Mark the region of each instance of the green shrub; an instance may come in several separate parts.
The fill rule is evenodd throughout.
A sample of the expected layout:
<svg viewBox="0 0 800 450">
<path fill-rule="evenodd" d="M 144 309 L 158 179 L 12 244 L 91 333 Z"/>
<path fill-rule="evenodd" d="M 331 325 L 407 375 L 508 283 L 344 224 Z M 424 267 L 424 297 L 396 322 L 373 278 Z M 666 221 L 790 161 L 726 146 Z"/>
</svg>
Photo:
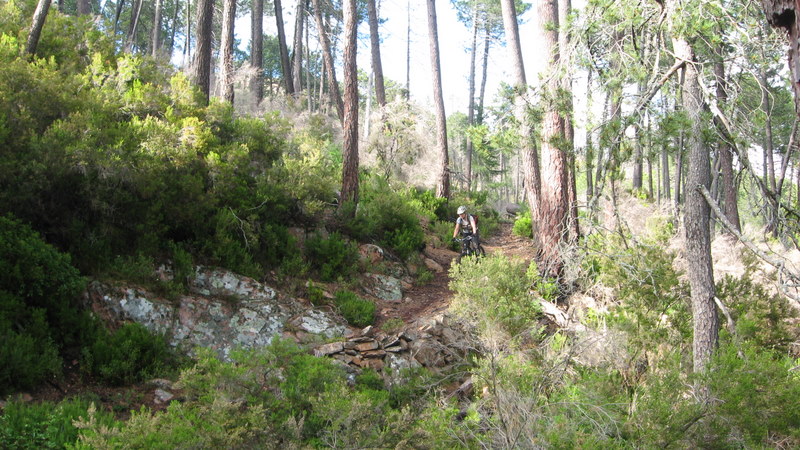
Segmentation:
<svg viewBox="0 0 800 450">
<path fill-rule="evenodd" d="M 6 404 L 0 416 L 0 440 L 5 448 L 25 449 L 62 448 L 75 443 L 78 438 L 79 430 L 74 426 L 73 421 L 88 418 L 92 403 L 87 400 L 75 398 L 64 400 L 56 404 L 48 402 L 36 403 L 12 401 Z M 95 421 L 100 425 L 109 427 L 116 424 L 111 414 L 104 412 L 95 414 Z"/>
<path fill-rule="evenodd" d="M 85 286 L 85 281 L 71 264 L 69 255 L 61 253 L 46 243 L 29 227 L 10 217 L 0 217 L 0 290 L 7 292 L 11 296 L 23 301 L 26 309 L 40 309 L 44 311 L 47 326 L 52 332 L 53 341 L 70 345 L 77 345 L 85 320 L 85 315 L 80 305 L 80 296 Z"/>
<path fill-rule="evenodd" d="M 313 305 L 317 306 L 321 306 L 327 304 L 327 300 L 324 295 L 324 291 L 321 287 L 317 286 L 309 279 L 307 287 L 307 293 L 309 300 Z"/>
<path fill-rule="evenodd" d="M 533 237 L 532 220 L 531 215 L 529 211 L 525 211 L 522 215 L 518 216 L 513 225 L 512 229 L 512 233 L 518 236 L 529 238 Z"/>
<path fill-rule="evenodd" d="M 385 387 L 383 379 L 377 372 L 371 369 L 365 369 L 355 377 L 355 386 L 357 390 L 373 390 L 380 391 L 385 390 Z"/>
<path fill-rule="evenodd" d="M 48 334 L 49 328 L 45 319 L 44 311 L 40 309 L 27 309 L 23 303 L 14 297 L 0 290 L 0 396 L 18 389 L 30 389 L 46 379 L 60 374 L 62 362 L 58 349 Z M 15 328 L 20 328 L 18 324 L 25 324 L 18 332 Z"/>
<path fill-rule="evenodd" d="M 376 307 L 372 301 L 360 298 L 353 292 L 344 290 L 336 292 L 334 301 L 340 312 L 349 324 L 358 327 L 364 327 L 370 325 L 374 322 Z"/>
<path fill-rule="evenodd" d="M 358 260 L 358 251 L 355 245 L 349 242 L 338 233 L 334 232 L 326 238 L 318 234 L 311 237 L 306 241 L 306 255 L 310 262 L 312 268 L 318 272 L 320 277 L 324 281 L 335 281 L 339 277 L 347 277 L 356 270 L 356 264 Z"/>
<path fill-rule="evenodd" d="M 355 238 L 365 241 L 374 241 L 396 252 L 401 258 L 405 259 L 424 248 L 424 234 L 415 209 L 409 204 L 407 199 L 390 186 L 385 180 L 374 177 L 368 177 L 362 187 L 361 198 L 354 215 L 352 210 L 345 207 L 340 213 L 343 218 L 345 230 Z M 350 219 L 346 217 L 355 217 Z"/>
<path fill-rule="evenodd" d="M 770 293 L 764 286 L 756 283 L 748 276 L 736 277 L 726 275 L 716 283 L 717 297 L 730 309 L 736 325 L 736 331 L 739 338 L 752 342 L 759 347 L 777 351 L 786 354 L 797 337 L 795 328 L 791 323 L 790 319 L 795 318 L 798 314 L 783 295 Z"/>
<path fill-rule="evenodd" d="M 399 229 L 388 232 L 384 239 L 384 244 L 395 250 L 399 257 L 404 260 L 419 252 L 424 247 L 424 236 L 421 228 L 416 227 Z"/>
<path fill-rule="evenodd" d="M 136 323 L 127 323 L 114 333 L 104 333 L 90 346 L 83 349 L 83 367 L 91 373 L 106 382 L 117 385 L 132 383 L 163 374 L 175 364 L 174 358 L 164 337 L 152 334 L 143 325 Z"/>
<path fill-rule="evenodd" d="M 619 302 L 611 311 L 609 323 L 629 332 L 628 343 L 631 349 L 638 352 L 655 348 L 662 344 L 671 344 L 679 347 L 689 343 L 692 331 L 689 288 L 685 281 L 681 281 L 679 272 L 674 269 L 673 264 L 674 255 L 659 246 L 640 244 L 626 246 L 613 240 L 595 242 L 591 245 L 599 246 L 597 255 L 586 259 L 596 258 L 594 262 L 598 275 L 597 280 L 604 285 L 613 289 Z"/>
<path fill-rule="evenodd" d="M 540 305 L 527 293 L 531 282 L 526 275 L 527 266 L 522 260 L 508 258 L 504 254 L 480 259 L 469 259 L 451 267 L 450 272 L 451 279 L 450 288 L 456 293 L 451 305 L 455 312 L 486 327 L 494 322 L 512 336 L 535 327 L 540 311 Z"/>
</svg>

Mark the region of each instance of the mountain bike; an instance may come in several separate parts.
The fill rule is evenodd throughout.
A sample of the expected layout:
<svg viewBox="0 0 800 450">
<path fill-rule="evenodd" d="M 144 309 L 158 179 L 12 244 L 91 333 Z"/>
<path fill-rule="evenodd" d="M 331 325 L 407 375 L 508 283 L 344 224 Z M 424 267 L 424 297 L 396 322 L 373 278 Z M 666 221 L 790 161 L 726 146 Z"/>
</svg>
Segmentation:
<svg viewBox="0 0 800 450">
<path fill-rule="evenodd" d="M 459 255 L 455 259 L 456 264 L 460 264 L 463 257 L 468 256 L 476 256 L 481 257 L 485 256 L 485 251 L 482 246 L 474 241 L 474 235 L 467 235 L 462 238 L 454 238 L 454 241 L 461 243 L 461 251 Z"/>
</svg>

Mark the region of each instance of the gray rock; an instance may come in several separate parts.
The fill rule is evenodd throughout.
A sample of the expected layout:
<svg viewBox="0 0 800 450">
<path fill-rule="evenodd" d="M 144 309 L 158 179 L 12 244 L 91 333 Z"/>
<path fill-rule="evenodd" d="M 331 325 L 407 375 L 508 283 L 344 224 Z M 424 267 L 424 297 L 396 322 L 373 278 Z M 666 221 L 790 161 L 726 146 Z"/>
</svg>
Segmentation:
<svg viewBox="0 0 800 450">
<path fill-rule="evenodd" d="M 173 394 L 162 389 L 158 388 L 154 391 L 154 402 L 158 404 L 162 404 L 170 401 L 174 396 Z"/>
<path fill-rule="evenodd" d="M 371 273 L 367 273 L 366 276 L 364 289 L 371 295 L 388 302 L 398 302 L 402 301 L 403 295 L 400 279 L 389 276 Z"/>
</svg>

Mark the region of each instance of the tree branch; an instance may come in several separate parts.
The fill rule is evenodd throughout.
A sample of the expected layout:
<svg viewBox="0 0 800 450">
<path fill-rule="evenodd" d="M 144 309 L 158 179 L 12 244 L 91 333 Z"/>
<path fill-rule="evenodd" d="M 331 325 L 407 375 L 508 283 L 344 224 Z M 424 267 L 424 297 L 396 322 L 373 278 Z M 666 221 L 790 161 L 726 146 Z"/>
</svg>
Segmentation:
<svg viewBox="0 0 800 450">
<path fill-rule="evenodd" d="M 774 267 L 779 272 L 781 290 L 786 297 L 796 302 L 800 303 L 800 297 L 788 291 L 789 285 L 781 280 L 785 278 L 793 283 L 791 287 L 796 287 L 800 285 L 800 275 L 788 269 L 785 264 L 785 261 L 777 259 L 771 257 L 760 249 L 751 241 L 742 235 L 725 216 L 718 204 L 714 200 L 706 187 L 702 185 L 695 187 L 703 196 L 722 225 L 750 250 L 757 256 L 765 262 Z"/>
</svg>

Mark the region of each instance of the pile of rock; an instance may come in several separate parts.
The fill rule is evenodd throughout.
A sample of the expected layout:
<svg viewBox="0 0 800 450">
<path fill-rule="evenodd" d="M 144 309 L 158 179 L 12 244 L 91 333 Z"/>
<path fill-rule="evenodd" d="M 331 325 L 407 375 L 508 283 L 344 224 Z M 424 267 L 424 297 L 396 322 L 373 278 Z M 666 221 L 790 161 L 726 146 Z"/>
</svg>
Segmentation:
<svg viewBox="0 0 800 450">
<path fill-rule="evenodd" d="M 421 366 L 436 369 L 451 365 L 465 356 L 469 348 L 464 332 L 458 324 L 452 323 L 444 313 L 437 316 L 413 323 L 402 331 L 389 334 L 373 330 L 371 326 L 343 340 L 317 346 L 313 351 L 316 356 L 328 356 L 347 365 L 357 369 L 369 368 L 380 372 L 387 368 L 394 370 Z"/>
</svg>

